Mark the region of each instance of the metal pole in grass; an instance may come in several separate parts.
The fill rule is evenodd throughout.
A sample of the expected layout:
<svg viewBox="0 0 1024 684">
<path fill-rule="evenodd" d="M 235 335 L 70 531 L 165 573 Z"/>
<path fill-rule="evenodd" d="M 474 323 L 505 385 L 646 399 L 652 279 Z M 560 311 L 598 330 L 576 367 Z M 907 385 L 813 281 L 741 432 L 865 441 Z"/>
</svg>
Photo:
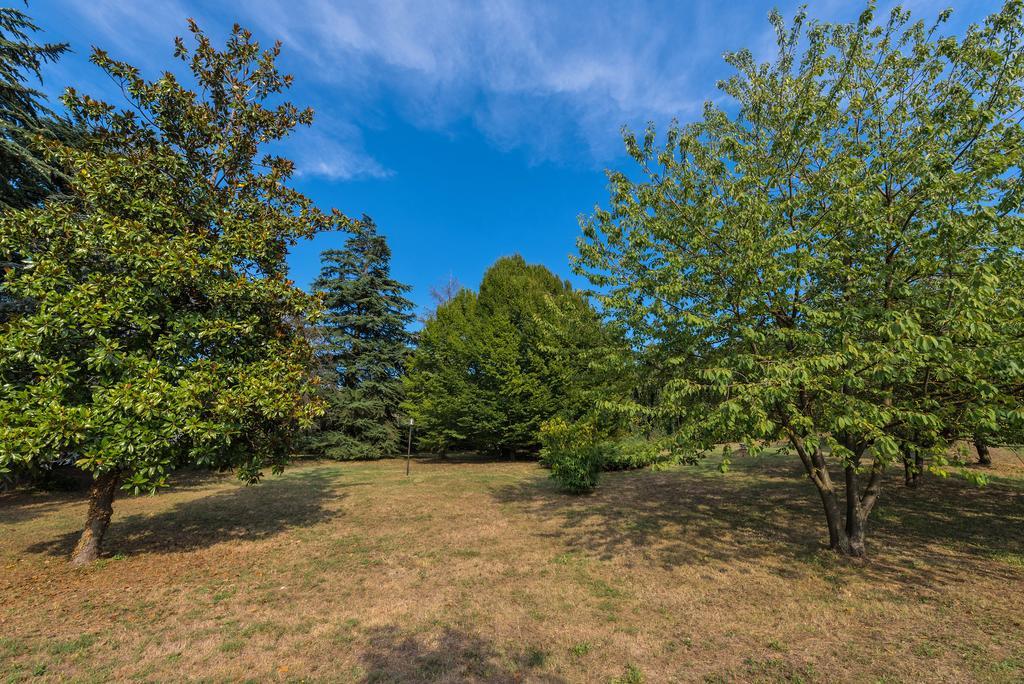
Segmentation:
<svg viewBox="0 0 1024 684">
<path fill-rule="evenodd" d="M 412 434 L 413 434 L 414 419 L 410 418 L 408 423 L 409 427 L 407 450 L 406 475 L 408 476 L 410 473 L 411 449 Z"/>
</svg>

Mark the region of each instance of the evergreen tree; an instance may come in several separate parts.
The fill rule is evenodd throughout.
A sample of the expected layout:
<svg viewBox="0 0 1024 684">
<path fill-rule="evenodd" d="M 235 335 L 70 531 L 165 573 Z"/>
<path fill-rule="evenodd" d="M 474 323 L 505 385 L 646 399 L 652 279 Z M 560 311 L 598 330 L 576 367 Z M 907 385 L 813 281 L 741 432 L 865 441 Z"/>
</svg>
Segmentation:
<svg viewBox="0 0 1024 684">
<path fill-rule="evenodd" d="M 487 385 L 488 347 L 484 333 L 484 323 L 478 315 L 477 295 L 469 289 L 462 289 L 452 298 L 439 306 L 420 332 L 405 381 L 407 396 L 405 408 L 416 419 L 418 444 L 422 448 L 443 453 L 453 449 L 477 449 L 486 447 L 485 436 L 496 434 L 501 417 L 495 394 Z"/>
<path fill-rule="evenodd" d="M 396 453 L 399 446 L 399 406 L 403 397 L 402 376 L 412 343 L 412 336 L 406 328 L 413 318 L 413 304 L 404 295 L 411 289 L 390 276 L 390 251 L 384 237 L 377 233 L 373 221 L 365 217 L 358 229 L 347 241 L 344 250 L 330 250 L 323 253 L 321 273 L 313 289 L 323 297 L 327 313 L 317 327 L 318 356 L 328 409 L 307 445 L 312 452 L 340 459 L 376 458 Z"/>
<path fill-rule="evenodd" d="M 54 115 L 44 103 L 45 95 L 28 84 L 33 80 L 42 83 L 41 68 L 44 63 L 56 61 L 68 48 L 67 44 L 57 43 L 39 44 L 32 42 L 30 34 L 39 30 L 26 13 L 14 8 L 2 7 L 0 11 L 0 211 L 30 207 L 38 204 L 48 196 L 62 191 L 67 185 L 67 177 L 55 166 L 45 160 L 39 145 L 41 139 L 57 139 L 69 142 L 75 138 L 74 129 L 69 122 Z M 6 271 L 23 267 L 21 254 L 11 252 L 0 263 L 0 322 L 6 320 L 15 312 L 25 308 L 25 300 L 15 298 L 1 288 Z"/>
<path fill-rule="evenodd" d="M 39 30 L 26 13 L 15 8 L 3 7 L 0 11 L 0 209 L 22 208 L 35 205 L 67 184 L 66 177 L 54 166 L 44 160 L 36 142 L 37 136 L 67 139 L 72 129 L 65 120 L 56 117 L 44 102 L 45 96 L 29 84 L 32 78 L 42 84 L 41 69 L 44 63 L 57 61 L 69 47 L 63 43 L 34 43 L 29 35 Z"/>
<path fill-rule="evenodd" d="M 583 295 L 542 266 L 527 264 L 520 255 L 499 259 L 484 275 L 478 295 L 465 289 L 448 302 L 439 306 L 420 334 L 407 381 L 409 411 L 417 420 L 421 444 L 435 450 L 462 449 L 506 453 L 537 450 L 540 423 L 556 415 L 574 419 L 592 409 L 599 399 L 589 388 L 591 375 L 587 366 L 593 351 L 601 346 L 609 333 Z"/>
</svg>

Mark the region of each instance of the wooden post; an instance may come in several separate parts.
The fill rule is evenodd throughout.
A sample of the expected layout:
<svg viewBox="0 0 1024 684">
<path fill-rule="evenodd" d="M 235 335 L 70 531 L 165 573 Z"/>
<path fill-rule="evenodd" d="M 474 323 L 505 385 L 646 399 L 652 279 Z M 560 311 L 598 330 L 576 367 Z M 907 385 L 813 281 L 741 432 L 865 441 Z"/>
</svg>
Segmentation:
<svg viewBox="0 0 1024 684">
<path fill-rule="evenodd" d="M 408 424 L 409 430 L 407 448 L 406 476 L 410 475 L 411 448 L 411 444 L 413 429 L 414 421 L 411 417 Z"/>
</svg>

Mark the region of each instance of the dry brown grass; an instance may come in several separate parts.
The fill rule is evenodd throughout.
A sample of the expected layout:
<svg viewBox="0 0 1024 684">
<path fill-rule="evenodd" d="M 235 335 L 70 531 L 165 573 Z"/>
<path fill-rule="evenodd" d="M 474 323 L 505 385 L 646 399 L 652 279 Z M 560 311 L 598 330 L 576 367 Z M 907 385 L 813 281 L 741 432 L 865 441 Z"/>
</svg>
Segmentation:
<svg viewBox="0 0 1024 684">
<path fill-rule="evenodd" d="M 600 682 L 642 673 L 646 681 L 1019 681 L 1024 679 L 1024 482 L 1014 456 L 996 452 L 997 470 L 1007 476 L 985 489 L 934 479 L 917 492 L 890 481 L 870 531 L 871 560 L 845 563 L 821 548 L 822 525 L 812 489 L 784 458 L 770 457 L 740 462 L 725 476 L 708 465 L 606 475 L 598 494 L 578 499 L 557 493 L 536 463 L 416 461 L 408 479 L 402 462 L 302 465 L 251 489 L 223 476 L 191 476 L 169 493 L 117 501 L 104 561 L 80 571 L 63 562 L 84 512 L 77 495 L 0 495 L 0 676 L 6 679 L 137 680 L 485 681 Z"/>
</svg>

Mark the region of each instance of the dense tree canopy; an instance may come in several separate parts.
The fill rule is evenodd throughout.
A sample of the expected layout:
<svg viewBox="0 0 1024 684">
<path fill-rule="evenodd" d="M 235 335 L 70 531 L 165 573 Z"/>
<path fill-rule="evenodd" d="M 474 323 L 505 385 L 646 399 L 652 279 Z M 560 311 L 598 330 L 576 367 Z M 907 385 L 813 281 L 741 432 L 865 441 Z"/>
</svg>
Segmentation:
<svg viewBox="0 0 1024 684">
<path fill-rule="evenodd" d="M 399 445 L 399 407 L 403 396 L 402 375 L 411 350 L 412 336 L 406 328 L 413 318 L 412 304 L 404 295 L 410 289 L 390 276 L 391 253 L 384 236 L 378 234 L 372 221 L 365 217 L 341 250 L 328 250 L 322 254 L 322 270 L 312 289 L 322 296 L 326 313 L 316 327 L 317 360 L 321 367 L 322 393 L 328 409 L 307 441 L 306 448 L 314 453 L 341 459 L 376 458 L 396 453 Z"/>
<path fill-rule="evenodd" d="M 666 377 L 655 410 L 679 421 L 679 438 L 699 449 L 725 441 L 784 440 L 799 458 L 823 501 L 832 547 L 846 554 L 864 554 L 864 524 L 879 495 L 883 470 L 912 453 L 926 456 L 916 467 L 944 468 L 949 443 L 978 429 L 1013 430 L 1023 419 L 1024 234 L 1020 216 L 1024 53 L 1021 3 L 1015 1 L 961 38 L 941 37 L 947 12 L 933 25 L 913 22 L 899 9 L 878 23 L 871 5 L 853 25 L 807 22 L 802 14 L 788 27 L 774 14 L 779 53 L 773 62 L 759 65 L 748 50 L 726 56 L 737 73 L 721 85 L 732 104 L 726 108 L 707 104 L 702 121 L 669 129 L 665 147 L 656 146 L 653 128 L 640 139 L 627 134 L 627 147 L 644 176 L 637 181 L 613 172 L 611 206 L 586 219 L 576 266 L 600 288 L 606 310 L 629 326 L 638 347 L 664 349 Z M 644 410 L 635 402 L 622 408 Z"/>
<path fill-rule="evenodd" d="M 31 34 L 39 30 L 26 13 L 14 7 L 0 7 L 0 209 L 21 208 L 35 205 L 63 186 L 67 180 L 60 169 L 44 159 L 37 137 L 69 139 L 73 130 L 68 122 L 59 118 L 46 106 L 43 94 L 31 85 L 31 80 L 42 83 L 41 70 L 43 64 L 57 61 L 69 48 L 63 43 L 38 44 L 32 41 Z"/>
<path fill-rule="evenodd" d="M 44 158 L 41 141 L 54 138 L 70 142 L 76 138 L 75 131 L 69 122 L 56 116 L 46 107 L 44 95 L 30 84 L 32 80 L 42 83 L 41 70 L 43 64 L 55 61 L 69 48 L 66 44 L 36 44 L 30 36 L 39 29 L 24 12 L 15 8 L 1 7 L 0 12 L 0 211 L 33 206 L 65 187 L 68 179 L 59 169 Z M 13 297 L 0 286 L 0 322 L 27 303 L 23 300 Z M 0 284 L 4 278 L 4 270 L 21 265 L 21 254 L 11 253 L 4 257 L 0 270 Z"/>
<path fill-rule="evenodd" d="M 485 273 L 478 294 L 465 289 L 439 307 L 420 333 L 407 378 L 408 410 L 416 420 L 422 445 L 435 449 L 477 449 L 509 453 L 537 448 L 540 423 L 558 414 L 574 419 L 589 410 L 596 400 L 585 369 L 591 354 L 609 334 L 585 298 L 543 266 L 527 264 L 520 256 L 501 258 Z"/>
<path fill-rule="evenodd" d="M 274 66 L 279 47 L 264 52 L 245 30 L 235 27 L 224 50 L 216 49 L 194 23 L 189 25 L 197 46 L 190 51 L 179 38 L 175 51 L 197 81 L 191 90 L 168 72 L 154 82 L 143 79 L 135 68 L 95 49 L 91 60 L 123 87 L 132 109 L 121 110 L 69 89 L 63 101 L 75 120 L 89 131 L 89 144 L 78 148 L 52 144 L 48 158 L 70 178 L 69 197 L 0 217 L 0 256 L 22 255 L 25 266 L 9 272 L 3 289 L 32 305 L 0 325 L 0 423 L 4 424 L 0 466 L 70 457 L 94 478 L 87 525 L 74 557 L 79 563 L 96 557 L 117 487 L 140 493 L 166 485 L 170 471 L 187 464 L 236 469 L 244 480 L 257 481 L 266 467 L 279 468 L 287 461 L 292 433 L 310 424 L 320 406 L 311 396 L 311 353 L 295 322 L 308 319 L 316 301 L 287 280 L 286 251 L 291 244 L 320 230 L 347 226 L 350 221 L 338 213 L 326 214 L 286 184 L 294 168 L 287 159 L 259 154 L 263 144 L 284 138 L 295 126 L 310 124 L 313 113 L 286 103 L 264 107 L 292 82 Z"/>
</svg>

